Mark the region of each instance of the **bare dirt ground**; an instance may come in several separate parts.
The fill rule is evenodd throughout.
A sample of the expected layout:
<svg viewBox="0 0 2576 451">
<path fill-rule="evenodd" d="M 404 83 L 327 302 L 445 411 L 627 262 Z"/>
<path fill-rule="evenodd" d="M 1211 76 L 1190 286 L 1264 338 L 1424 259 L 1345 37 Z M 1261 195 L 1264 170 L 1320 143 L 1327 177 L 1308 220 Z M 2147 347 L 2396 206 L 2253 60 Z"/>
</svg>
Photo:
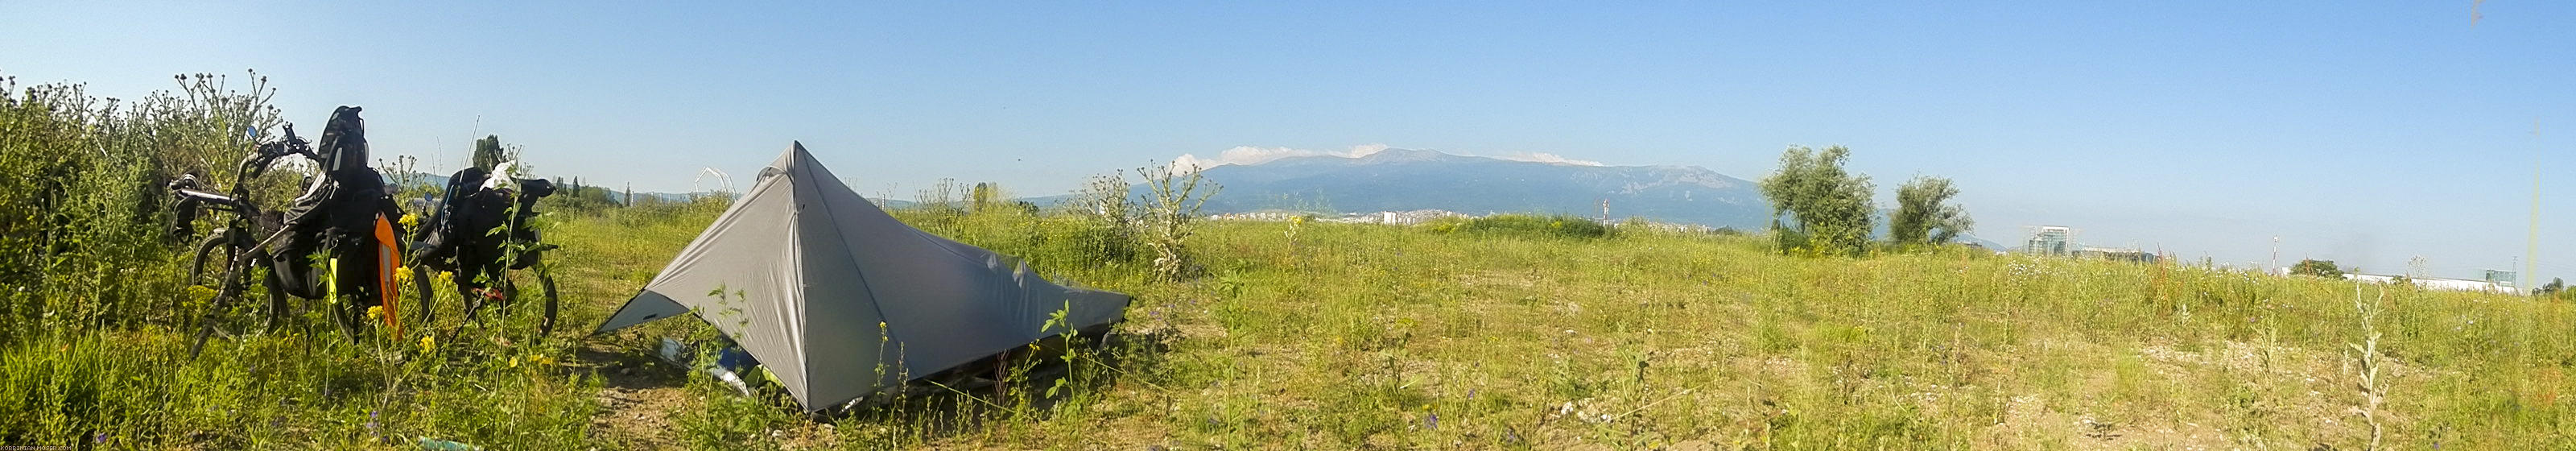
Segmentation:
<svg viewBox="0 0 2576 451">
<path fill-rule="evenodd" d="M 612 442 L 637 450 L 670 449 L 677 439 L 669 414 L 685 402 L 685 376 L 678 368 L 617 349 L 613 345 L 594 340 L 576 353 L 583 363 L 603 379 L 603 386 L 596 395 L 604 412 L 594 418 L 594 425 Z"/>
</svg>

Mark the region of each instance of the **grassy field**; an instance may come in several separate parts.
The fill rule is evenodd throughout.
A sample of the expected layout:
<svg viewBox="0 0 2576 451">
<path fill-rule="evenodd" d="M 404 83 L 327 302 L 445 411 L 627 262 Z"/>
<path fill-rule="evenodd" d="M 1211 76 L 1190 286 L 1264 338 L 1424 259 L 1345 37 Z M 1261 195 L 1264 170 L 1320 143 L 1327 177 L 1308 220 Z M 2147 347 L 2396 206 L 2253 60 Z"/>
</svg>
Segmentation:
<svg viewBox="0 0 2576 451">
<path fill-rule="evenodd" d="M 1187 247 L 1195 276 L 1158 280 L 1144 243 L 1077 214 L 998 208 L 896 211 L 913 226 L 1026 259 L 1053 280 L 1136 295 L 1126 320 L 1097 348 L 1054 361 L 1015 360 L 998 387 L 917 386 L 889 402 L 838 417 L 806 417 L 773 388 L 747 397 L 651 357 L 658 339 L 711 340 L 710 327 L 681 318 L 594 337 L 587 332 L 648 280 L 725 207 L 720 201 L 604 209 L 550 203 L 546 236 L 566 247 L 548 257 L 568 306 L 562 328 L 540 335 L 530 309 L 466 325 L 455 292 L 439 292 L 438 318 L 349 340 L 307 306 L 280 331 L 219 340 L 191 359 L 185 339 L 213 291 L 186 282 L 161 185 L 181 172 L 202 171 L 219 181 L 250 144 L 237 131 L 278 121 L 260 86 L 233 92 L 220 77 L 199 75 L 133 104 L 101 100 L 74 86 L 36 86 L 0 103 L 0 446 L 67 446 L 100 449 L 400 449 L 439 439 L 498 449 L 2208 449 L 2576 449 L 2566 373 L 2576 362 L 2576 319 L 2568 302 L 2226 272 L 2197 267 L 1978 254 L 1955 249 L 1831 259 L 1777 256 L 1769 238 L 1605 228 L 1571 217 L 1454 221 L 1411 227 L 1295 222 L 1203 223 Z M 252 193 L 274 204 L 295 188 L 274 175 Z M 1042 375 L 1062 367 L 1066 383 Z"/>
<path fill-rule="evenodd" d="M 1685 235 L 1591 224 L 1574 216 L 1530 216 L 1402 227 L 1314 222 L 1212 222 L 1187 242 L 1196 276 L 1156 279 L 1147 241 L 1078 214 L 1002 209 L 896 210 L 909 225 L 1027 259 L 1049 278 L 1137 296 L 1127 320 L 1096 347 L 1053 361 L 1013 361 L 998 387 L 914 387 L 880 406 L 827 418 L 804 415 L 773 388 L 745 397 L 651 355 L 657 339 L 712 340 L 711 326 L 677 319 L 596 336 L 589 332 L 725 209 L 721 201 L 601 209 L 603 196 L 551 197 L 549 269 L 564 290 L 563 326 L 541 336 L 530 308 L 467 326 L 454 291 L 439 291 L 438 320 L 346 339 L 307 302 L 282 330 L 219 340 L 193 359 L 185 342 L 212 292 L 187 281 L 161 183 L 189 172 L 229 181 L 229 163 L 251 147 L 239 129 L 282 121 L 262 82 L 189 74 L 176 90 L 121 104 L 74 85 L 36 85 L 0 98 L 0 445 L 99 448 L 414 448 L 425 440 L 503 448 L 2576 448 L 2566 372 L 2576 365 L 2576 320 L 2567 301 L 2408 289 L 2197 268 L 1933 250 L 1849 258 L 1784 258 L 1763 235 Z M 295 193 L 290 179 L 270 174 L 249 192 L 271 205 Z"/>
<path fill-rule="evenodd" d="M 426 436 L 504 449 L 879 449 L 1211 449 L 1215 448 L 1722 449 L 1965 448 L 1969 449 L 2366 448 L 2372 429 L 2356 345 L 2368 341 L 2355 300 L 2376 309 L 2377 422 L 2385 448 L 2526 449 L 2576 447 L 2567 401 L 2572 325 L 2568 303 L 2499 296 L 2428 292 L 2200 269 L 1947 251 L 1851 259 L 1778 257 L 1763 238 L 1622 231 L 1604 237 L 1477 228 L 1235 222 L 1207 224 L 1192 245 L 1204 274 L 1184 282 L 1150 282 L 1141 262 L 1090 263 L 1068 239 L 1069 215 L 898 213 L 922 228 L 1032 259 L 1050 278 L 1139 296 L 1109 348 L 1072 361 L 1075 383 L 1046 398 L 1051 381 L 1019 381 L 1022 390 L 929 393 L 893 406 L 830 419 L 797 415 L 774 390 L 743 398 L 648 356 L 658 337 L 708 338 L 697 322 L 676 319 L 592 338 L 586 331 L 651 277 L 722 208 L 712 203 L 556 214 L 549 236 L 567 247 L 553 259 L 570 307 L 556 336 L 537 338 L 525 312 L 495 325 L 433 324 L 429 340 L 377 338 L 358 344 L 293 331 L 218 343 L 206 358 L 185 360 L 178 335 L 155 326 L 20 340 L 0 360 L 0 419 L 11 444 L 95 443 L 110 448 L 389 448 Z"/>
<path fill-rule="evenodd" d="M 651 337 L 704 333 L 684 319 L 588 341 L 564 372 L 611 374 L 589 438 L 627 446 L 857 448 L 1476 448 L 1745 449 L 1958 448 L 1986 449 L 2366 448 L 2372 429 L 2356 345 L 2368 341 L 2356 299 L 2376 310 L 2377 422 L 2390 448 L 2517 449 L 2576 447 L 2564 393 L 2572 348 L 2568 304 L 2511 297 L 2445 293 L 2163 266 L 1945 252 L 1852 259 L 1788 258 L 1769 253 L 1763 238 L 1627 232 L 1600 238 L 1314 223 L 1215 223 L 1193 244 L 1207 273 L 1185 283 L 1151 283 L 1135 265 L 1048 265 L 1075 259 L 1049 254 L 1050 218 L 1005 213 L 961 216 L 903 215 L 933 231 L 1033 259 L 1052 278 L 1139 295 L 1117 347 L 1073 363 L 1085 382 L 1057 403 L 989 393 L 935 395 L 908 410 L 817 420 L 787 413 L 778 403 L 732 396 L 642 357 Z M 688 214 L 615 214 L 571 219 L 560 227 L 577 324 L 591 324 L 654 274 L 713 214 L 703 208 Z"/>
<path fill-rule="evenodd" d="M 712 219 L 720 204 L 559 214 L 551 234 L 567 247 L 554 261 L 571 307 L 558 336 L 535 340 L 524 313 L 499 326 L 439 324 L 429 343 L 382 339 L 358 345 L 291 332 L 221 343 L 205 358 L 185 360 L 175 333 L 153 328 L 23 341 L 0 359 L 0 415 L 15 445 L 61 443 L 66 438 L 116 447 L 383 447 L 422 436 L 517 449 L 738 448 L 1480 448 L 1743 449 L 1954 448 L 2365 448 L 2369 436 L 2354 344 L 2366 340 L 2356 298 L 2376 306 L 2385 402 L 2377 414 L 2387 448 L 2518 449 L 2576 447 L 2564 393 L 2571 350 L 2568 304 L 2509 297 L 2425 292 L 2164 266 L 1944 252 L 1851 259 L 1788 258 L 1767 253 L 1763 238 L 1624 232 L 1601 238 L 1315 223 L 1213 223 L 1193 244 L 1206 274 L 1184 283 L 1148 282 L 1141 264 L 1075 265 L 1055 233 L 1063 217 L 903 214 L 930 230 L 1033 259 L 1051 278 L 1138 295 L 1115 346 L 1072 362 L 1079 383 L 1050 400 L 1029 392 L 944 394 L 836 419 L 795 415 L 774 392 L 745 399 L 647 357 L 658 336 L 705 337 L 705 326 L 675 319 L 605 337 L 582 336 Z"/>
</svg>

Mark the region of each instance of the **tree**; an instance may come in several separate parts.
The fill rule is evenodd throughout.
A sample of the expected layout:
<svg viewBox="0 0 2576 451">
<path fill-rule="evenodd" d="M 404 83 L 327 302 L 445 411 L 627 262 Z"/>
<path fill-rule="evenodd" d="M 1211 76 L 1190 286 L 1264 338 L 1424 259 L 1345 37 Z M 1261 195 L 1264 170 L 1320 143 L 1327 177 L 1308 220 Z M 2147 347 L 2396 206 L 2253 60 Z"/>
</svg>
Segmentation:
<svg viewBox="0 0 2576 451">
<path fill-rule="evenodd" d="M 1773 205 L 1771 229 L 1782 252 L 1805 252 L 1823 255 L 1859 255 L 1867 249 L 1873 212 L 1871 197 L 1873 188 L 1867 176 L 1850 173 L 1843 168 L 1851 152 L 1846 147 L 1834 146 L 1818 151 L 1802 146 L 1792 146 L 1782 155 L 1780 169 L 1760 182 L 1760 189 Z"/>
<path fill-rule="evenodd" d="M 2553 296 L 2563 293 L 2565 286 L 2562 278 L 2553 278 L 2550 283 L 2541 286 L 2534 289 L 2534 294 L 2538 296 Z"/>
<path fill-rule="evenodd" d="M 487 135 L 487 137 L 480 139 L 475 142 L 471 160 L 474 167 L 489 171 L 493 170 L 500 163 L 507 160 L 506 152 L 496 135 Z"/>
<path fill-rule="evenodd" d="M 1004 196 L 1000 191 L 1000 187 L 996 184 L 991 182 L 980 182 L 973 186 L 969 194 L 969 211 L 978 213 L 988 211 L 1001 204 Z"/>
<path fill-rule="evenodd" d="M 2338 279 L 2344 278 L 2344 271 L 2340 270 L 2333 261 L 2325 260 L 2304 259 L 2290 269 L 2290 273 L 2294 275 L 2304 275 Z"/>
<path fill-rule="evenodd" d="M 1974 222 L 1962 206 L 1948 202 L 1960 192 L 1949 179 L 1929 176 L 1919 176 L 1898 187 L 1899 208 L 1890 221 L 1890 236 L 1893 243 L 1900 246 L 1949 243 L 1959 235 L 1973 228 Z"/>
</svg>

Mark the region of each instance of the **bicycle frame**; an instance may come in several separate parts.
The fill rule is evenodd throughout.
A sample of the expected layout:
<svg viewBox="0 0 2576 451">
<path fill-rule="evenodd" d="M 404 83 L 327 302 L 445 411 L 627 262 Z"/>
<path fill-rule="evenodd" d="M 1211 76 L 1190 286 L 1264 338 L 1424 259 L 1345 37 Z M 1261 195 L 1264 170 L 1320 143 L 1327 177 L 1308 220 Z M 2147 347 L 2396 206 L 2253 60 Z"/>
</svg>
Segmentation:
<svg viewBox="0 0 2576 451">
<path fill-rule="evenodd" d="M 247 237 L 256 235 L 260 230 L 257 221 L 264 212 L 253 202 L 249 200 L 249 181 L 262 175 L 280 158 L 295 155 L 316 158 L 308 143 L 296 135 L 292 124 L 284 126 L 285 139 L 262 144 L 254 153 L 240 162 L 226 195 L 201 190 L 192 173 L 173 181 L 169 186 L 182 200 L 182 209 L 191 208 L 200 203 L 203 208 L 233 214 L 216 233 L 229 233 L 239 238 L 230 240 L 227 245 L 255 252 L 243 252 L 236 256 L 236 261 L 226 263 L 228 269 L 247 263 L 253 255 L 258 255 L 286 232 L 280 230 L 257 242 L 248 242 Z M 181 218 L 194 218 L 195 211 L 182 211 Z"/>
<path fill-rule="evenodd" d="M 264 174 L 278 159 L 293 155 L 313 156 L 306 143 L 295 135 L 290 124 L 285 130 L 286 139 L 261 144 L 255 153 L 242 160 L 237 168 L 233 182 L 224 193 L 206 191 L 193 174 L 184 175 L 167 186 L 179 200 L 177 223 L 173 234 L 192 235 L 192 221 L 202 209 L 229 215 L 218 228 L 210 231 L 208 244 L 196 249 L 199 254 L 197 271 L 203 271 L 204 260 L 219 246 L 227 251 L 218 276 L 218 306 L 246 292 L 250 269 L 275 258 L 267 250 L 291 231 L 281 227 L 274 231 L 265 231 L 262 223 L 267 214 L 250 199 L 250 181 Z M 258 282 L 271 291 L 273 297 L 283 291 L 275 274 Z M 203 336 L 215 326 L 207 322 L 196 344 L 191 346 L 192 356 L 202 344 Z M 263 323 L 272 327 L 280 306 L 272 296 L 270 321 Z"/>
<path fill-rule="evenodd" d="M 498 258 L 494 261 L 467 262 L 462 254 L 439 259 L 415 258 L 411 262 L 421 271 L 416 277 L 435 271 L 449 271 L 456 278 L 453 282 L 458 293 L 466 298 L 462 307 L 466 322 L 476 321 L 486 307 L 495 307 L 505 318 L 512 308 L 520 286 L 509 277 L 512 271 L 527 270 L 542 297 L 539 335 L 550 332 L 556 318 L 559 301 L 550 272 L 543 265 L 544 254 L 561 246 L 544 243 L 541 234 L 530 225 L 536 200 L 553 195 L 554 189 L 549 185 L 534 189 L 518 184 L 509 200 L 513 205 L 506 210 L 507 218 L 491 230 L 461 231 L 469 236 L 499 238 L 501 255 L 477 255 L 476 258 Z M 416 286 L 428 298 L 428 284 L 423 282 Z M 547 183 L 542 180 L 521 183 Z M 505 173 L 493 177 L 509 177 Z M 488 280 L 475 279 L 488 276 Z"/>
</svg>

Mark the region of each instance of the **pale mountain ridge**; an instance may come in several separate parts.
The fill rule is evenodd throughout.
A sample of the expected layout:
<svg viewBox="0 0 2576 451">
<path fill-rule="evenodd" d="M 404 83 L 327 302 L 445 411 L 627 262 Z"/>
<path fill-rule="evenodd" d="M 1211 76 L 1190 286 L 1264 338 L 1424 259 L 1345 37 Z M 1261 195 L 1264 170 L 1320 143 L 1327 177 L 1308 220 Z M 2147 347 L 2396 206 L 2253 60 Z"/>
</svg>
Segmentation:
<svg viewBox="0 0 2576 451">
<path fill-rule="evenodd" d="M 1547 213 L 1599 217 L 1602 201 L 1608 200 L 1612 219 L 1639 217 L 1657 221 L 1752 230 L 1768 223 L 1768 206 L 1753 182 L 1692 165 L 1616 166 L 1527 161 L 1449 154 L 1430 150 L 1388 149 L 1356 157 L 1335 155 L 1295 156 L 1253 164 L 1228 164 L 1202 169 L 1205 178 L 1224 186 L 1224 193 L 1210 200 L 1207 212 L 1220 213 L 1281 209 L 1349 213 L 1437 209 L 1472 214 L 1513 213 Z"/>
</svg>

